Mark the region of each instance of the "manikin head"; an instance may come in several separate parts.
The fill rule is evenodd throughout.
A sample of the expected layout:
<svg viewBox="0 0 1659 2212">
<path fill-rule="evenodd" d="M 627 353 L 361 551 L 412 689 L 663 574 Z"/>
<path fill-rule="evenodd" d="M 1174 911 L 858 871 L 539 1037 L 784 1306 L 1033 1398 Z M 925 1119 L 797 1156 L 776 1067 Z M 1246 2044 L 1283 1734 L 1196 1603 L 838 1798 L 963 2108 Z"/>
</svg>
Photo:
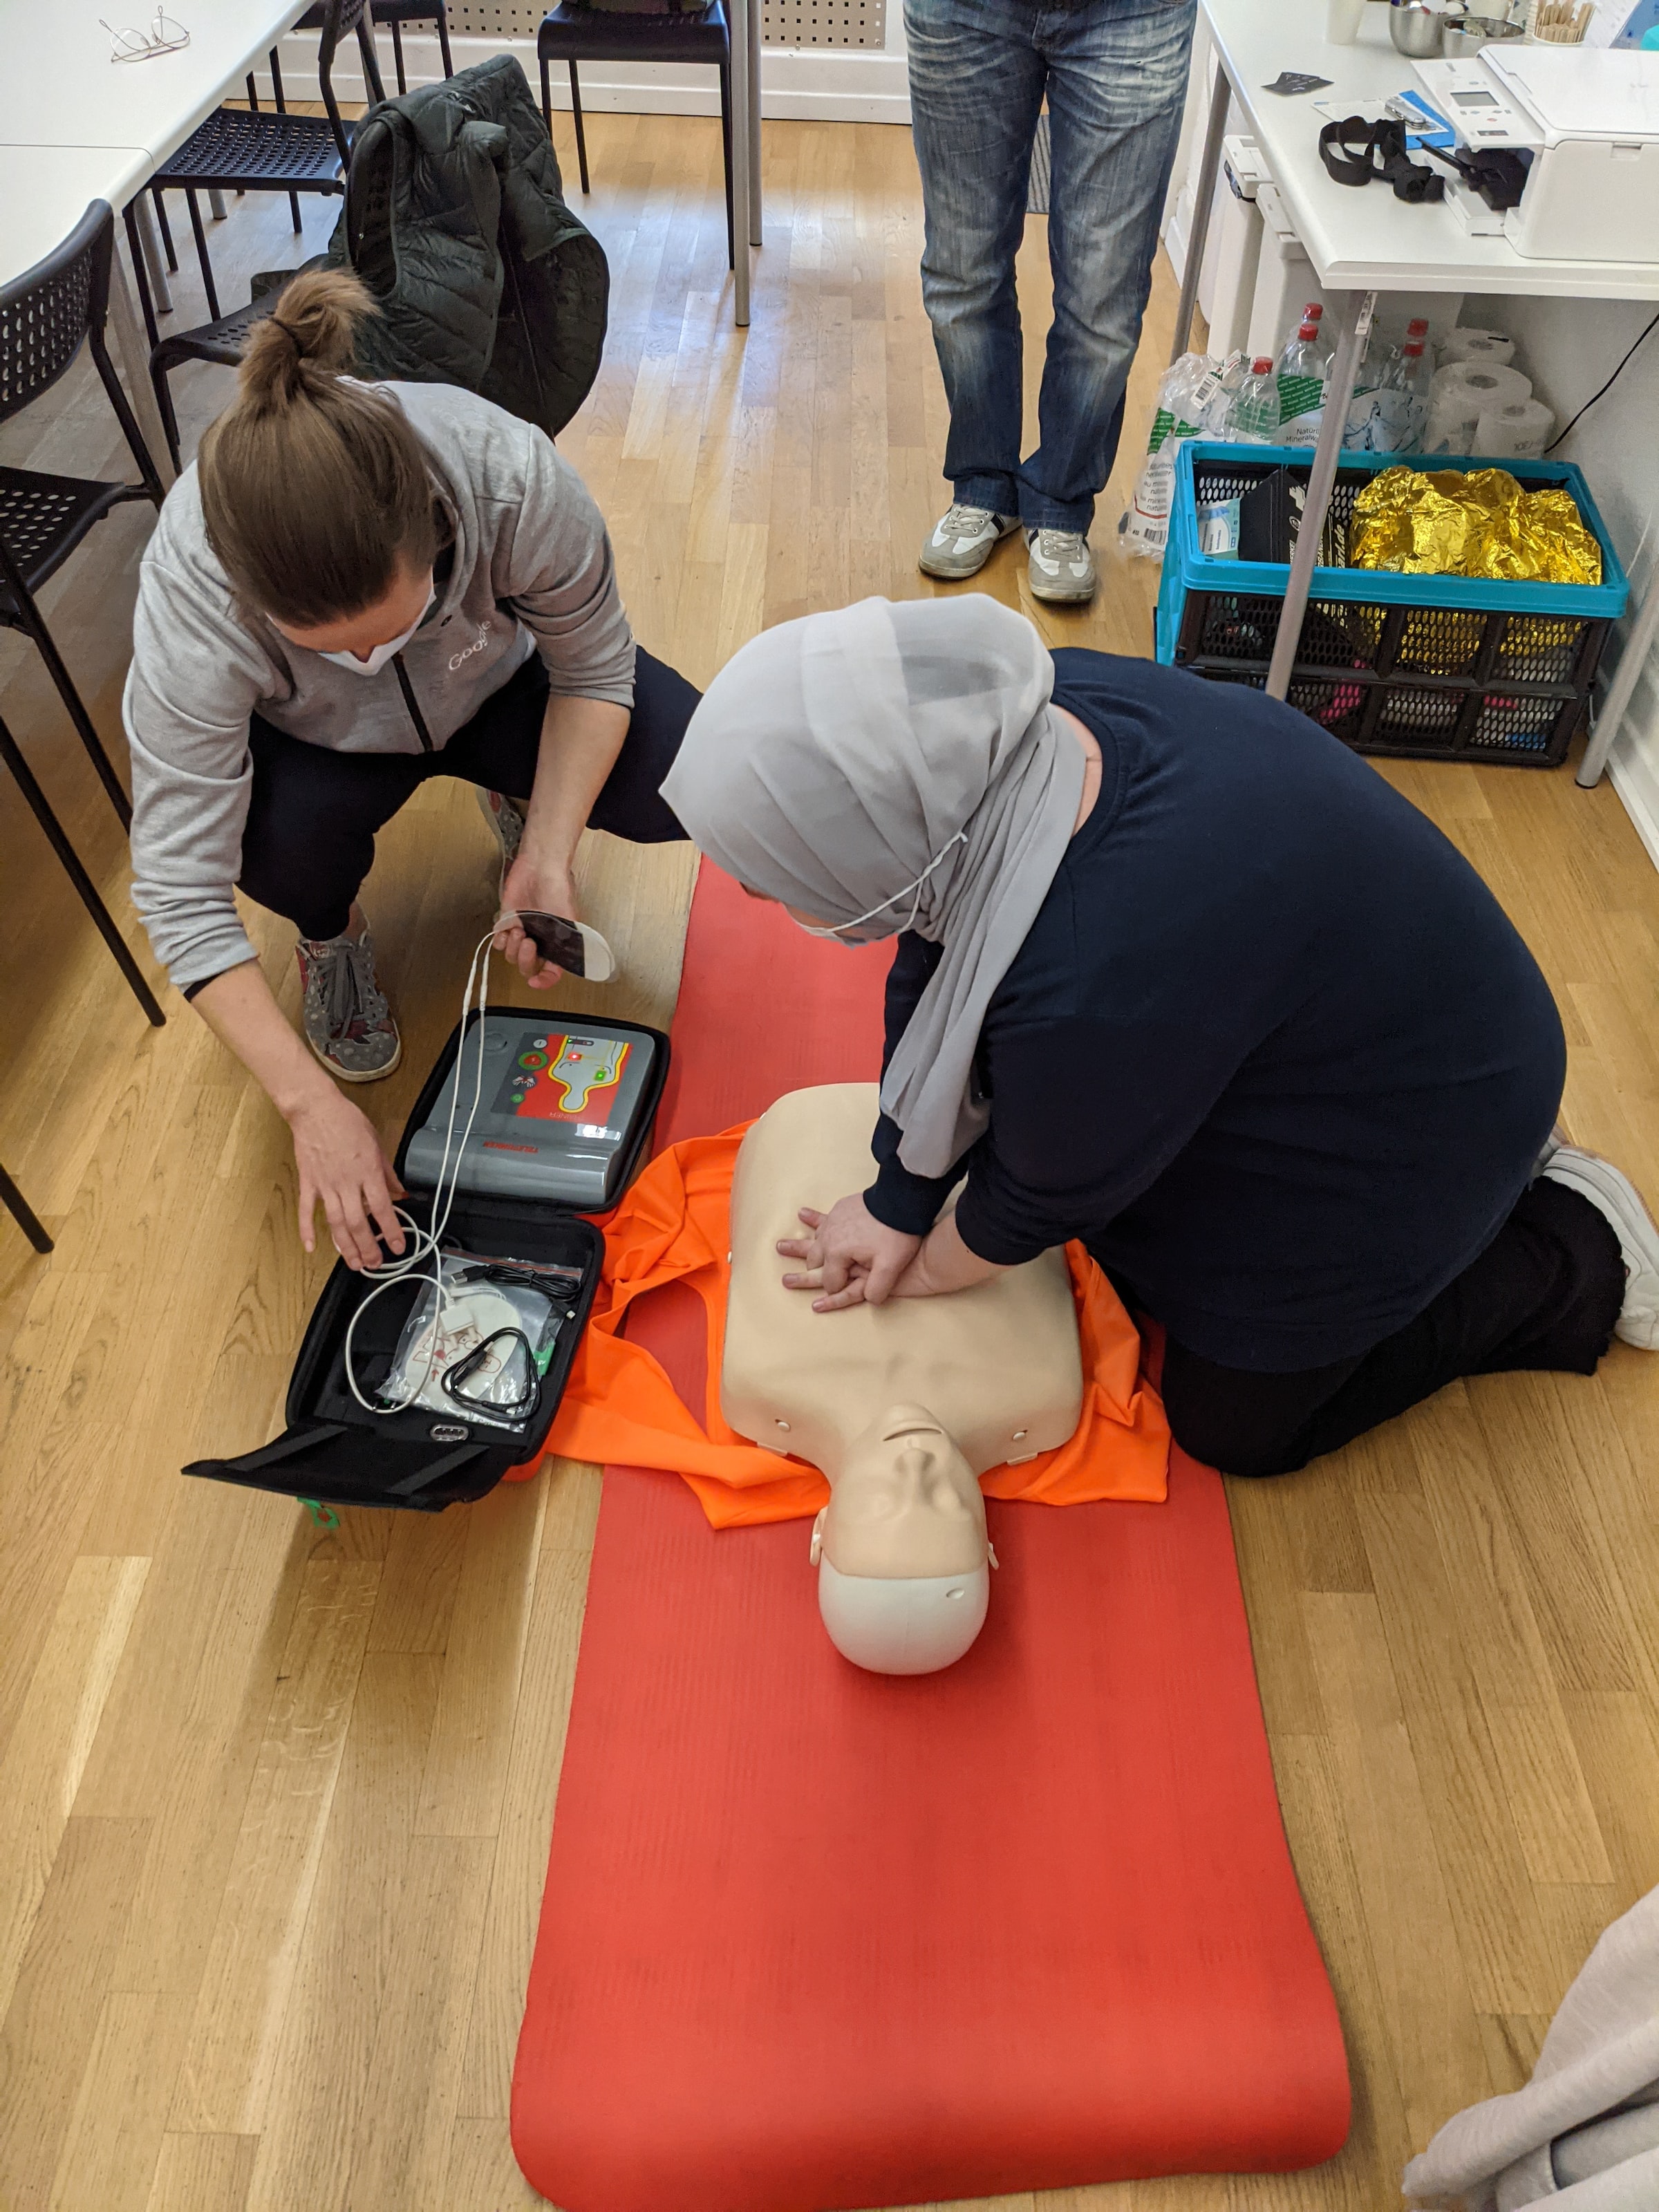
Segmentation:
<svg viewBox="0 0 1659 2212">
<path fill-rule="evenodd" d="M 931 1412 L 918 1404 L 890 1406 L 853 1440 L 832 1482 L 832 1498 L 815 1522 L 811 1557 L 818 1564 L 820 1613 L 831 1639 L 848 1660 L 872 1671 L 895 1674 L 934 1672 L 960 1659 L 979 1633 L 988 1608 L 991 1553 L 980 1486 L 960 1449 Z"/>
</svg>

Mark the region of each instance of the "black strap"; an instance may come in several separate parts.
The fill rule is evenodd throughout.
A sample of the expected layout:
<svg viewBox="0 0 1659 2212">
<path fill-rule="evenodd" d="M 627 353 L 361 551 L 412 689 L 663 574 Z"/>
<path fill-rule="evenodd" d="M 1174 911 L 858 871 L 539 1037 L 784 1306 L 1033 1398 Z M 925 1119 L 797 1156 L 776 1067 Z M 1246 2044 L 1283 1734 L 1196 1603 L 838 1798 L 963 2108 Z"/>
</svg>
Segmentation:
<svg viewBox="0 0 1659 2212">
<path fill-rule="evenodd" d="M 1372 124 L 1357 114 L 1324 126 L 1318 137 L 1319 151 L 1328 172 L 1336 182 L 1361 187 L 1376 177 L 1389 182 L 1396 198 L 1412 204 L 1437 202 L 1443 198 L 1443 179 L 1409 158 L 1404 124 L 1391 118 Z"/>
</svg>

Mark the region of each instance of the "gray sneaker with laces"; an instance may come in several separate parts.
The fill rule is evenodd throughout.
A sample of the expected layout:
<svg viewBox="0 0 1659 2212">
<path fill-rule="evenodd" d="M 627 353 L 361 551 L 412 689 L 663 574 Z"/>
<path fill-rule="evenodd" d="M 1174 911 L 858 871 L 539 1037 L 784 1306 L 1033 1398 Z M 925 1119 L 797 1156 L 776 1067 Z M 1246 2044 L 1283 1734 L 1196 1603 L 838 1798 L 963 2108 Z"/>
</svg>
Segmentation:
<svg viewBox="0 0 1659 2212">
<path fill-rule="evenodd" d="M 518 855 L 525 826 L 525 815 L 520 803 L 499 792 L 478 787 L 477 793 L 479 805 L 501 848 L 500 890 L 497 903 L 504 903 L 505 877 Z"/>
<path fill-rule="evenodd" d="M 977 506 L 953 502 L 925 542 L 918 560 L 923 573 L 948 580 L 963 580 L 977 573 L 983 567 L 997 544 L 1018 528 L 1018 520 Z"/>
<path fill-rule="evenodd" d="M 1044 527 L 1027 532 L 1030 588 L 1034 597 L 1048 603 L 1068 604 L 1087 601 L 1094 596 L 1097 584 L 1096 567 L 1088 541 L 1082 533 Z"/>
<path fill-rule="evenodd" d="M 359 938 L 346 934 L 330 940 L 298 940 L 296 950 L 303 986 L 302 1027 L 312 1049 L 331 1073 L 347 1082 L 367 1083 L 391 1075 L 402 1057 L 399 1034 L 375 975 L 372 937 L 366 926 Z"/>
</svg>

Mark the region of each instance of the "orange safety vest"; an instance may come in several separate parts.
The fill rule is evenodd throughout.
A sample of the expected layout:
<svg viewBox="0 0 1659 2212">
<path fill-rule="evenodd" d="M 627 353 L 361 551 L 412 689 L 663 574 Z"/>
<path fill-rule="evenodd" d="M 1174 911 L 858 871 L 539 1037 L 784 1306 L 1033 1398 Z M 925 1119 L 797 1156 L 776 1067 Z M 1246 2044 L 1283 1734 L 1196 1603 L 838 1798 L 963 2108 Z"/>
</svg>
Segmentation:
<svg viewBox="0 0 1659 2212">
<path fill-rule="evenodd" d="M 721 1419 L 718 1397 L 727 1297 L 730 1189 L 744 1123 L 715 1136 L 690 1139 L 667 1148 L 643 1171 L 606 1224 L 603 1280 L 544 1451 L 583 1461 L 668 1470 L 684 1477 L 717 1528 L 813 1516 L 829 1500 L 829 1483 L 817 1469 L 740 1439 Z M 1141 1369 L 1141 1339 L 1108 1280 L 1079 1243 L 1067 1244 L 1085 1382 L 1079 1426 L 1065 1445 L 981 1478 L 987 1496 L 1062 1505 L 1109 1499 L 1161 1502 L 1165 1495 L 1170 1433 L 1160 1397 Z M 620 1333 L 629 1307 L 636 1297 L 673 1281 L 684 1282 L 700 1296 L 706 1311 L 708 1378 L 704 1424 L 700 1425 L 655 1356 Z M 508 1479 L 533 1474 L 541 1455 Z"/>
</svg>

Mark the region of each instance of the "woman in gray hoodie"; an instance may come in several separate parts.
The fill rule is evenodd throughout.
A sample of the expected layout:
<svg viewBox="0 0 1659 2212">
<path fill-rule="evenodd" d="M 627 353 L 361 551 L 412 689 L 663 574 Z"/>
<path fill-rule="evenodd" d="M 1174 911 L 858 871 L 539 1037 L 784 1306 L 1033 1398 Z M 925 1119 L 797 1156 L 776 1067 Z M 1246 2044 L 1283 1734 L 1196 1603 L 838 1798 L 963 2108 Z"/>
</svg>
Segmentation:
<svg viewBox="0 0 1659 2212">
<path fill-rule="evenodd" d="M 349 1265 L 376 1264 L 375 1227 L 401 1251 L 392 1200 L 402 1194 L 370 1121 L 332 1083 L 377 1080 L 397 1066 L 401 1046 L 356 894 L 373 860 L 375 834 L 431 775 L 472 781 L 502 849 L 501 908 L 576 915 L 571 865 L 585 824 L 646 842 L 684 836 L 659 790 L 699 695 L 684 679 L 634 645 L 603 520 L 583 484 L 543 433 L 480 398 L 447 385 L 359 383 L 343 374 L 369 295 L 343 271 L 298 277 L 248 338 L 236 396 L 169 495 L 143 563 L 125 714 L 132 757 L 134 898 L 171 978 L 262 1085 L 289 1121 L 296 1149 L 301 1237 L 311 1249 L 317 1201 Z M 304 989 L 303 1043 L 281 1013 L 236 913 L 235 887 L 295 923 Z M 515 926 L 495 940 L 535 988 L 559 977 Z"/>
</svg>

